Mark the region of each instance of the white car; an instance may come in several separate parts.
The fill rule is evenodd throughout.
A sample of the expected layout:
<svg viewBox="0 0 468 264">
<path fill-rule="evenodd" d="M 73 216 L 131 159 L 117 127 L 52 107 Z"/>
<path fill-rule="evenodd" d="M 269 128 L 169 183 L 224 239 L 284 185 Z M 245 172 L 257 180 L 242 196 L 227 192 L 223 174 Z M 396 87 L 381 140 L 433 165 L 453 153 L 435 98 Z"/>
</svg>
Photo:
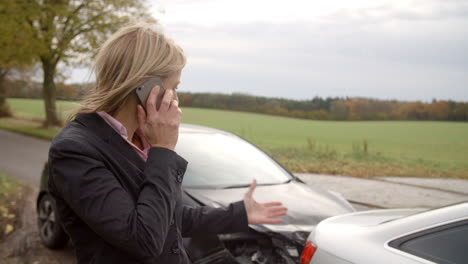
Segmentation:
<svg viewBox="0 0 468 264">
<path fill-rule="evenodd" d="M 376 210 L 353 213 L 337 216 L 326 219 L 317 225 L 316 229 L 309 236 L 301 257 L 301 264 L 347 264 L 351 263 L 366 264 L 405 263 L 409 264 L 422 263 L 437 263 L 464 264 L 468 263 L 468 202 L 465 202 L 431 210 L 418 209 Z"/>
</svg>

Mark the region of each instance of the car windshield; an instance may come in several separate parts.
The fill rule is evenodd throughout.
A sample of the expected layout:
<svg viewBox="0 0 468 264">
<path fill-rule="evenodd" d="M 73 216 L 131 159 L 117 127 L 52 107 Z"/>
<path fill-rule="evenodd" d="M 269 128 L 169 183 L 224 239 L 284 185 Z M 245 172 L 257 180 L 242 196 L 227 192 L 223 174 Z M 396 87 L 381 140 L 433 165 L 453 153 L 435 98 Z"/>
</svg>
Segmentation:
<svg viewBox="0 0 468 264">
<path fill-rule="evenodd" d="M 210 132 L 212 133 L 181 133 L 178 142 L 176 149 L 177 153 L 186 159 L 189 163 L 183 182 L 183 187 L 194 187 L 219 188 L 240 187 L 250 185 L 253 179 L 257 179 L 257 184 L 262 185 L 279 184 L 291 180 L 289 173 L 267 155 L 248 142 L 234 136 Z"/>
</svg>

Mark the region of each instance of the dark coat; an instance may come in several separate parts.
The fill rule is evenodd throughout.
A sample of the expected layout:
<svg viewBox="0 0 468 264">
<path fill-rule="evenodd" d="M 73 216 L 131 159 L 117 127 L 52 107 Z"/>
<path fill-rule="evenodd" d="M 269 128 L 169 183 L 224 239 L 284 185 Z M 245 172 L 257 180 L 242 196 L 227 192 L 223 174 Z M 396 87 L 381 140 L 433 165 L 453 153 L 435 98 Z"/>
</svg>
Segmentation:
<svg viewBox="0 0 468 264">
<path fill-rule="evenodd" d="M 181 199 L 181 183 L 188 163 L 175 152 L 165 148 L 151 148 L 146 162 L 133 150 L 129 144 L 98 115 L 93 113 L 79 115 L 62 130 L 53 140 L 49 153 L 49 180 L 48 184 L 50 192 L 56 200 L 58 213 L 64 229 L 69 235 L 75 247 L 78 263 L 190 263 L 182 243 L 182 236 L 224 233 L 245 231 L 248 227 L 245 208 L 242 201 L 235 203 L 224 209 L 205 207 L 191 208 L 183 205 Z"/>
</svg>

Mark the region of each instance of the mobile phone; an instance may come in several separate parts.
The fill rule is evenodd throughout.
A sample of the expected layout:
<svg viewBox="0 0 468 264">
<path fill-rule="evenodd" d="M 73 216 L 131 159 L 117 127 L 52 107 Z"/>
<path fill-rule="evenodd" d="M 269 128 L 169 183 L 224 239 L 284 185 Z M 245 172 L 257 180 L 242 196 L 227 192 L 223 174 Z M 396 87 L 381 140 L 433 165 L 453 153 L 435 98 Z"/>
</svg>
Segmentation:
<svg viewBox="0 0 468 264">
<path fill-rule="evenodd" d="M 160 87 L 160 90 L 156 100 L 156 109 L 159 110 L 163 97 L 165 90 L 162 84 L 162 82 L 160 78 L 156 76 L 153 76 L 145 81 L 144 83 L 140 85 L 135 88 L 136 92 L 141 104 L 145 110 L 146 112 L 146 103 L 149 95 L 153 87 L 157 85 Z"/>
</svg>

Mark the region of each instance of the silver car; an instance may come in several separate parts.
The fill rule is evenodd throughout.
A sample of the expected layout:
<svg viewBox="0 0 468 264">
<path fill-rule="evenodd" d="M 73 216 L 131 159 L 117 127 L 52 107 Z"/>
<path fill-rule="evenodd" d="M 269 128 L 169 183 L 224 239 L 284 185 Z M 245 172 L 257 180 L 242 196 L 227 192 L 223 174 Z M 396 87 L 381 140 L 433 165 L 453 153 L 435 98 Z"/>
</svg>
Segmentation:
<svg viewBox="0 0 468 264">
<path fill-rule="evenodd" d="M 468 263 L 468 202 L 465 202 L 432 210 L 416 209 L 376 210 L 353 213 L 329 218 L 321 222 L 310 235 L 306 243 L 301 259 L 301 264 L 337 264 L 360 263 L 364 264 L 387 263 L 406 263 L 410 264 L 419 263 Z"/>
<path fill-rule="evenodd" d="M 252 180 L 256 178 L 258 186 L 254 194 L 256 201 L 281 201 L 288 209 L 288 215 L 283 217 L 283 224 L 260 224 L 252 225 L 244 232 L 217 235 L 207 234 L 184 239 L 184 244 L 192 262 L 197 264 L 220 263 L 246 263 L 251 264 L 276 263 L 297 264 L 307 237 L 317 224 L 325 218 L 354 211 L 353 206 L 339 194 L 320 188 L 306 185 L 260 149 L 247 141 L 233 134 L 220 130 L 199 126 L 185 124 L 180 127 L 179 141 L 176 150 L 180 155 L 190 162 L 184 177 L 182 199 L 183 205 L 195 207 L 208 205 L 214 207 L 227 207 L 229 203 L 241 200 Z M 60 221 L 57 217 L 55 202 L 48 189 L 48 168 L 45 166 L 41 179 L 40 191 L 37 200 L 38 224 L 39 234 L 45 246 L 49 248 L 57 248 L 64 247 L 68 240 L 68 236 L 61 227 Z"/>
</svg>

